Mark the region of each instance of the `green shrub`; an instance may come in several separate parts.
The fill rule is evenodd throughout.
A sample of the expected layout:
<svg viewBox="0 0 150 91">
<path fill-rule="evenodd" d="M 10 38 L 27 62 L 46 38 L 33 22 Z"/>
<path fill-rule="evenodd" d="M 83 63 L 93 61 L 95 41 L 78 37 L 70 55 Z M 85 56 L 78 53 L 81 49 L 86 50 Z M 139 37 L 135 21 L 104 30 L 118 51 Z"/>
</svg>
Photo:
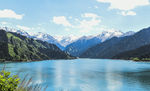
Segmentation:
<svg viewBox="0 0 150 91">
<path fill-rule="evenodd" d="M 5 67 L 5 65 L 2 71 L 0 71 L 0 91 L 45 91 L 47 87 L 47 86 L 44 88 L 43 89 L 41 85 L 35 85 L 31 84 L 34 82 L 32 82 L 32 78 L 29 79 L 27 76 L 28 76 L 27 74 L 21 82 L 21 79 L 16 75 L 11 75 L 11 72 L 8 72 L 4 71 Z"/>
<path fill-rule="evenodd" d="M 133 58 L 132 60 L 137 61 L 141 60 L 140 59 L 136 57 L 137 58 Z"/>
<path fill-rule="evenodd" d="M 7 72 L 3 70 L 0 72 L 0 91 L 14 91 L 18 86 L 20 82 L 20 80 L 17 75 L 11 75 L 11 73 L 9 72 Z"/>
</svg>

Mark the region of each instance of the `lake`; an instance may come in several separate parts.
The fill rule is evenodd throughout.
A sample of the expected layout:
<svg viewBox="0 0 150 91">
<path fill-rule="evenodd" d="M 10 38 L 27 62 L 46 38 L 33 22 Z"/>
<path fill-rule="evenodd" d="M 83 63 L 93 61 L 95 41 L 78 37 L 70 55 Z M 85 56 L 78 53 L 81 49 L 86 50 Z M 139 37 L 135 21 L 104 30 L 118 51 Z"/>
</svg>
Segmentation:
<svg viewBox="0 0 150 91">
<path fill-rule="evenodd" d="M 23 77 L 27 74 L 33 78 L 33 84 L 41 84 L 44 88 L 47 84 L 48 86 L 49 87 L 45 90 L 48 91 L 61 91 L 59 90 L 68 91 L 149 91 L 150 89 L 150 63 L 141 62 L 137 62 L 120 60 L 99 59 L 77 59 L 73 60 L 51 60 L 34 62 L 8 63 L 6 65 L 6 70 L 10 71 L 14 74 L 20 72 L 20 78 L 25 78 Z M 0 68 L 2 68 L 4 63 L 0 63 Z"/>
</svg>

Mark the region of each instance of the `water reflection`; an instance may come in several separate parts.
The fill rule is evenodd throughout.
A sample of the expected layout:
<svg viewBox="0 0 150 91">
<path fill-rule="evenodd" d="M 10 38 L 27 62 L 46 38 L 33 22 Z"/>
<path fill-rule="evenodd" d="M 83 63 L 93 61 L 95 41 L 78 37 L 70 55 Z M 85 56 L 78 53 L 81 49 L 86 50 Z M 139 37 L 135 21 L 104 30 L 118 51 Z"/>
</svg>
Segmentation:
<svg viewBox="0 0 150 91">
<path fill-rule="evenodd" d="M 69 67 L 68 72 L 70 76 L 69 79 L 69 84 L 74 87 L 74 85 L 75 87 L 77 83 L 76 82 L 76 78 L 75 80 L 76 76 L 76 73 L 77 75 L 76 70 L 77 68 L 75 66 L 73 62 L 69 65 L 68 64 L 68 69 Z"/>
<path fill-rule="evenodd" d="M 59 88 L 60 87 L 63 85 L 62 82 L 63 73 L 63 69 L 62 64 L 63 66 L 62 62 L 57 62 L 54 64 L 56 69 L 55 70 L 55 74 L 54 72 L 55 78 L 54 77 L 55 81 L 55 86 Z"/>
<path fill-rule="evenodd" d="M 55 87 L 60 88 L 64 90 L 67 90 L 76 88 L 77 83 L 76 80 L 77 77 L 75 76 L 77 75 L 76 70 L 77 69 L 73 63 L 71 63 L 68 65 L 67 65 L 62 62 L 56 62 L 54 63 L 55 67 L 55 73 L 54 71 L 55 77 L 54 76 L 55 81 L 54 79 L 55 83 Z"/>
<path fill-rule="evenodd" d="M 112 66 L 112 64 L 108 62 L 108 64 L 106 66 L 106 77 L 107 85 L 107 89 L 110 91 L 120 91 L 120 87 L 121 88 L 123 83 L 122 82 L 122 75 L 118 74 L 112 71 L 114 71 L 114 67 L 116 66 Z"/>
<path fill-rule="evenodd" d="M 42 74 L 42 66 L 40 65 L 38 65 L 36 71 L 36 76 L 38 80 L 35 81 L 34 84 L 41 84 L 43 82 L 42 77 L 43 79 Z"/>
<path fill-rule="evenodd" d="M 118 61 L 112 60 L 91 59 L 75 59 L 77 60 L 73 60 L 47 61 L 36 62 L 26 63 L 8 63 L 6 67 L 6 69 L 12 72 L 12 73 L 16 73 L 21 71 L 20 77 L 22 78 L 27 74 L 33 78 L 35 84 L 41 84 L 44 88 L 47 84 L 48 86 L 47 91 L 61 91 L 59 90 L 67 91 L 149 91 L 150 87 L 150 64 L 148 63 L 139 63 L 127 61 L 117 60 Z M 3 66 L 1 62 L 0 67 L 1 70 Z"/>
</svg>

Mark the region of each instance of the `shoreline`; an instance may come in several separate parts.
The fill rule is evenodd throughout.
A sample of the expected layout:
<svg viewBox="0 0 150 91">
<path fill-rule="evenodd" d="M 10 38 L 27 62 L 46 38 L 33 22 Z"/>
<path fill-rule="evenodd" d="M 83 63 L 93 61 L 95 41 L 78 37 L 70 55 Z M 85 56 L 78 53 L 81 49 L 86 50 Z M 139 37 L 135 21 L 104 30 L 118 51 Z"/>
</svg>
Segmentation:
<svg viewBox="0 0 150 91">
<path fill-rule="evenodd" d="M 48 60 L 74 60 L 74 59 L 81 59 L 78 57 L 69 58 L 69 59 L 44 59 L 44 60 L 13 60 L 14 61 L 10 60 L 9 62 L 8 60 L 3 60 L 3 61 L 0 61 L 0 63 L 12 63 L 12 62 L 37 62 L 37 61 L 48 61 Z M 133 62 L 150 62 L 150 60 L 133 60 L 133 59 L 111 59 L 111 60 L 124 60 L 124 61 L 133 61 Z M 105 58 L 85 58 L 85 59 L 105 59 Z M 82 59 L 82 58 L 81 58 Z"/>
<path fill-rule="evenodd" d="M 0 61 L 0 63 L 5 63 L 18 62 L 35 62 L 39 61 L 52 60 L 66 60 L 79 59 L 76 57 L 71 57 L 73 58 L 70 58 L 66 59 L 68 58 L 64 59 L 49 59 L 37 60 L 4 60 Z"/>
</svg>

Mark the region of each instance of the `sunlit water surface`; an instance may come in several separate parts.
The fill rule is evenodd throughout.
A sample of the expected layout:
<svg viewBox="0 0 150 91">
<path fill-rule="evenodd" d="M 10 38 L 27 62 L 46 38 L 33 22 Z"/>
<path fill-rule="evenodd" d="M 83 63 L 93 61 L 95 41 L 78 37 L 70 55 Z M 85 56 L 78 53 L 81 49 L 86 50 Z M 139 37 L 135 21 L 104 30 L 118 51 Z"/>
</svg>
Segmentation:
<svg viewBox="0 0 150 91">
<path fill-rule="evenodd" d="M 19 76 L 23 79 L 26 74 L 30 74 L 28 75 L 33 78 L 33 84 L 40 84 L 44 87 L 48 85 L 48 87 L 45 91 L 61 91 L 59 90 L 68 91 L 150 91 L 150 63 L 139 62 L 125 61 L 121 60 L 95 59 L 77 59 L 73 60 L 54 60 L 35 62 L 31 62 L 11 63 L 7 63 L 6 66 L 6 70 L 11 71 L 13 74 L 20 73 Z M 2 68 L 4 64 L 0 62 L 0 68 Z"/>
</svg>

